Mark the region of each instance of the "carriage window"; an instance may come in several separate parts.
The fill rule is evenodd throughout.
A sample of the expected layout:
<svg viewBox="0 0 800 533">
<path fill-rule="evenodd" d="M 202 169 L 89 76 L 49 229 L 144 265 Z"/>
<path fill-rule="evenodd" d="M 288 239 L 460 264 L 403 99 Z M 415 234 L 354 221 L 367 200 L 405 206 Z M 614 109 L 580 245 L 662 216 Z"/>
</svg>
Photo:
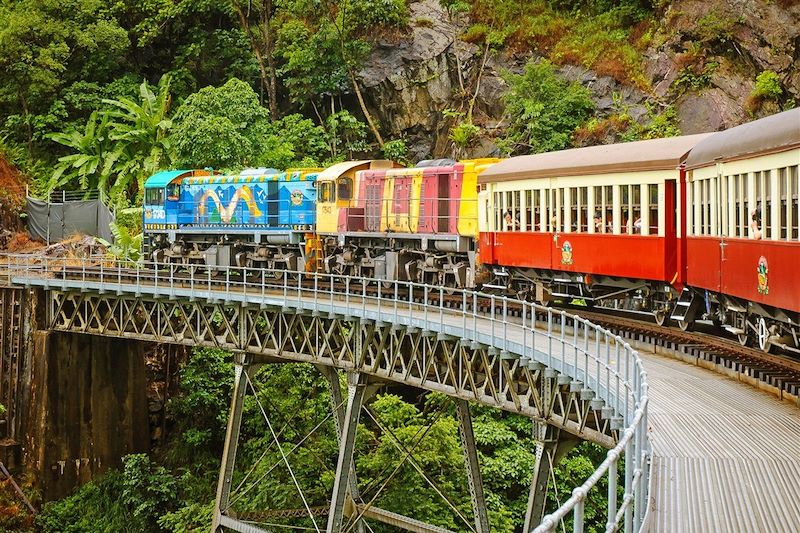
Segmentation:
<svg viewBox="0 0 800 533">
<path fill-rule="evenodd" d="M 800 207 L 800 203 L 799 199 L 800 195 L 800 167 L 796 165 L 788 168 L 788 180 L 790 184 L 790 196 L 792 200 L 789 204 L 791 207 L 791 216 L 789 217 L 791 220 L 791 240 L 797 240 L 800 236 L 800 224 L 798 223 Z"/>
<path fill-rule="evenodd" d="M 604 210 L 603 187 L 599 186 L 594 186 L 593 224 L 595 233 L 604 233 L 605 226 L 603 218 Z"/>
<path fill-rule="evenodd" d="M 641 186 L 637 185 L 620 185 L 620 192 L 621 226 L 621 233 L 628 234 L 641 231 Z"/>
<path fill-rule="evenodd" d="M 570 231 L 574 232 L 579 231 L 579 215 L 578 217 L 579 209 L 579 204 L 578 189 L 575 187 L 571 187 L 569 190 L 569 199 L 570 215 L 568 224 Z"/>
<path fill-rule="evenodd" d="M 333 183 L 329 181 L 325 181 L 321 182 L 318 182 L 319 194 L 319 201 L 324 203 L 333 201 Z"/>
<path fill-rule="evenodd" d="M 160 205 L 164 203 L 164 189 L 158 188 L 151 188 L 146 189 L 145 200 L 146 205 Z"/>
<path fill-rule="evenodd" d="M 565 227 L 566 222 L 565 203 L 565 189 L 563 188 L 558 189 L 557 204 L 557 231 L 566 231 L 569 229 Z"/>
<path fill-rule="evenodd" d="M 589 208 L 588 203 L 588 187 L 580 187 L 579 190 L 579 231 L 584 232 L 588 232 L 588 227 L 589 223 L 588 212 Z"/>
<path fill-rule="evenodd" d="M 521 215 L 521 191 L 515 191 L 512 195 L 512 203 L 511 212 L 512 218 L 510 230 L 514 231 L 520 231 Z"/>
<path fill-rule="evenodd" d="M 772 218 L 772 172 L 768 170 L 762 173 L 761 179 L 763 183 L 763 193 L 762 204 L 764 207 L 762 214 L 763 226 L 764 230 L 762 238 L 766 239 L 776 237 L 773 235 Z"/>
<path fill-rule="evenodd" d="M 658 209 L 659 205 L 658 200 L 658 190 L 659 186 L 656 184 L 651 184 L 647 186 L 648 188 L 648 214 L 649 218 L 648 225 L 648 234 L 653 235 L 657 235 L 659 230 L 659 216 Z"/>
<path fill-rule="evenodd" d="M 787 168 L 781 168 L 777 170 L 780 204 L 779 214 L 780 232 L 776 237 L 786 241 L 790 230 L 788 226 L 789 216 L 788 210 L 790 205 L 789 198 L 789 186 Z"/>
<path fill-rule="evenodd" d="M 736 225 L 736 236 L 742 238 L 746 237 L 746 227 L 747 223 L 746 206 L 744 199 L 746 196 L 746 175 L 740 174 L 735 177 L 735 181 Z"/>
<path fill-rule="evenodd" d="M 348 177 L 340 177 L 337 181 L 337 195 L 338 199 L 346 201 L 352 199 L 352 179 Z"/>
<path fill-rule="evenodd" d="M 525 190 L 525 227 L 521 229 L 525 231 L 532 231 L 534 224 L 532 220 L 533 212 L 533 208 L 532 204 L 533 200 L 533 191 L 529 190 Z"/>
<path fill-rule="evenodd" d="M 493 213 L 494 231 L 501 231 L 502 227 L 501 220 L 502 222 L 502 207 L 501 202 L 502 194 L 498 192 L 493 192 Z"/>
</svg>

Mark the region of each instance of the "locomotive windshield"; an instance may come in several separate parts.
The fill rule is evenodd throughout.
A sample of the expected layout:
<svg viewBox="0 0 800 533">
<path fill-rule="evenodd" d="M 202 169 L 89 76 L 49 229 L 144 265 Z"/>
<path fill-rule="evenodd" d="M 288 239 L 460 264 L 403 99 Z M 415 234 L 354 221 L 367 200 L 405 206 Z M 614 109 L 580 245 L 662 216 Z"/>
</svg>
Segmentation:
<svg viewBox="0 0 800 533">
<path fill-rule="evenodd" d="M 150 188 L 145 190 L 145 205 L 162 205 L 164 202 L 164 189 L 160 188 Z"/>
</svg>

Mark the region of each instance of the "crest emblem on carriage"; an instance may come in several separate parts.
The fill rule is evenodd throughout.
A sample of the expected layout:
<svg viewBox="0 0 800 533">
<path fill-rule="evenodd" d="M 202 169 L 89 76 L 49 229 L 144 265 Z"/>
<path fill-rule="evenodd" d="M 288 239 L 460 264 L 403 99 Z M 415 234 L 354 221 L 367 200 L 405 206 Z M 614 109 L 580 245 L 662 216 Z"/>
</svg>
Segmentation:
<svg viewBox="0 0 800 533">
<path fill-rule="evenodd" d="M 296 189 L 291 192 L 291 193 L 290 197 L 292 205 L 297 206 L 301 205 L 303 200 L 303 193 L 300 189 Z"/>
<path fill-rule="evenodd" d="M 571 243 L 568 241 L 564 241 L 561 250 L 561 263 L 565 265 L 569 265 L 573 264 L 573 251 Z"/>
<path fill-rule="evenodd" d="M 766 295 L 769 293 L 768 278 L 768 264 L 767 260 L 763 255 L 759 259 L 757 269 L 758 283 L 758 287 L 757 289 L 759 294 Z"/>
</svg>

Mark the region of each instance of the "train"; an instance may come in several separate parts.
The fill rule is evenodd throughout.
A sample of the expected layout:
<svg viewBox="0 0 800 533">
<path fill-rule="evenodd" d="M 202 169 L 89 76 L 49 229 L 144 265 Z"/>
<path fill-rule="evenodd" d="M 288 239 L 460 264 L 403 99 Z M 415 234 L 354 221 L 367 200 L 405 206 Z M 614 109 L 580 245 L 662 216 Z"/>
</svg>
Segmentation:
<svg viewBox="0 0 800 533">
<path fill-rule="evenodd" d="M 200 268 L 205 264 L 260 268 L 272 272 L 326 272 L 388 281 L 401 280 L 455 288 L 478 288 L 548 305 L 572 303 L 651 316 L 659 325 L 672 321 L 685 331 L 705 320 L 735 335 L 742 344 L 800 352 L 800 241 L 798 237 L 800 142 L 800 109 L 794 109 L 719 132 L 572 149 L 503 159 L 427 160 L 408 168 L 388 160 L 347 161 L 322 169 L 250 169 L 227 176 L 209 169 L 162 171 L 145 181 L 144 244 L 148 258 L 179 268 Z"/>
</svg>

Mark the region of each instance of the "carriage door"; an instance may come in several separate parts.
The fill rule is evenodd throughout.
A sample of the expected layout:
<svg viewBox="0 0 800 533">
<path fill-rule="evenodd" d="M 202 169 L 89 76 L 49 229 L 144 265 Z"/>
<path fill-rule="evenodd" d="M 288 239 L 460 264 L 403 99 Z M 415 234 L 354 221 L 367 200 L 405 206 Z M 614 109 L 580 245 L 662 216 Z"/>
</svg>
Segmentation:
<svg viewBox="0 0 800 533">
<path fill-rule="evenodd" d="M 437 227 L 433 230 L 437 233 L 448 233 L 448 222 L 450 210 L 449 208 L 450 200 L 449 182 L 450 174 L 445 172 L 436 174 L 438 184 L 437 197 L 438 204 L 437 215 Z"/>
<path fill-rule="evenodd" d="M 390 222 L 390 229 L 394 231 L 403 232 L 410 232 L 410 202 L 411 186 L 412 180 L 410 176 L 396 176 L 394 179 L 394 195 L 393 210 L 394 220 Z"/>
</svg>

